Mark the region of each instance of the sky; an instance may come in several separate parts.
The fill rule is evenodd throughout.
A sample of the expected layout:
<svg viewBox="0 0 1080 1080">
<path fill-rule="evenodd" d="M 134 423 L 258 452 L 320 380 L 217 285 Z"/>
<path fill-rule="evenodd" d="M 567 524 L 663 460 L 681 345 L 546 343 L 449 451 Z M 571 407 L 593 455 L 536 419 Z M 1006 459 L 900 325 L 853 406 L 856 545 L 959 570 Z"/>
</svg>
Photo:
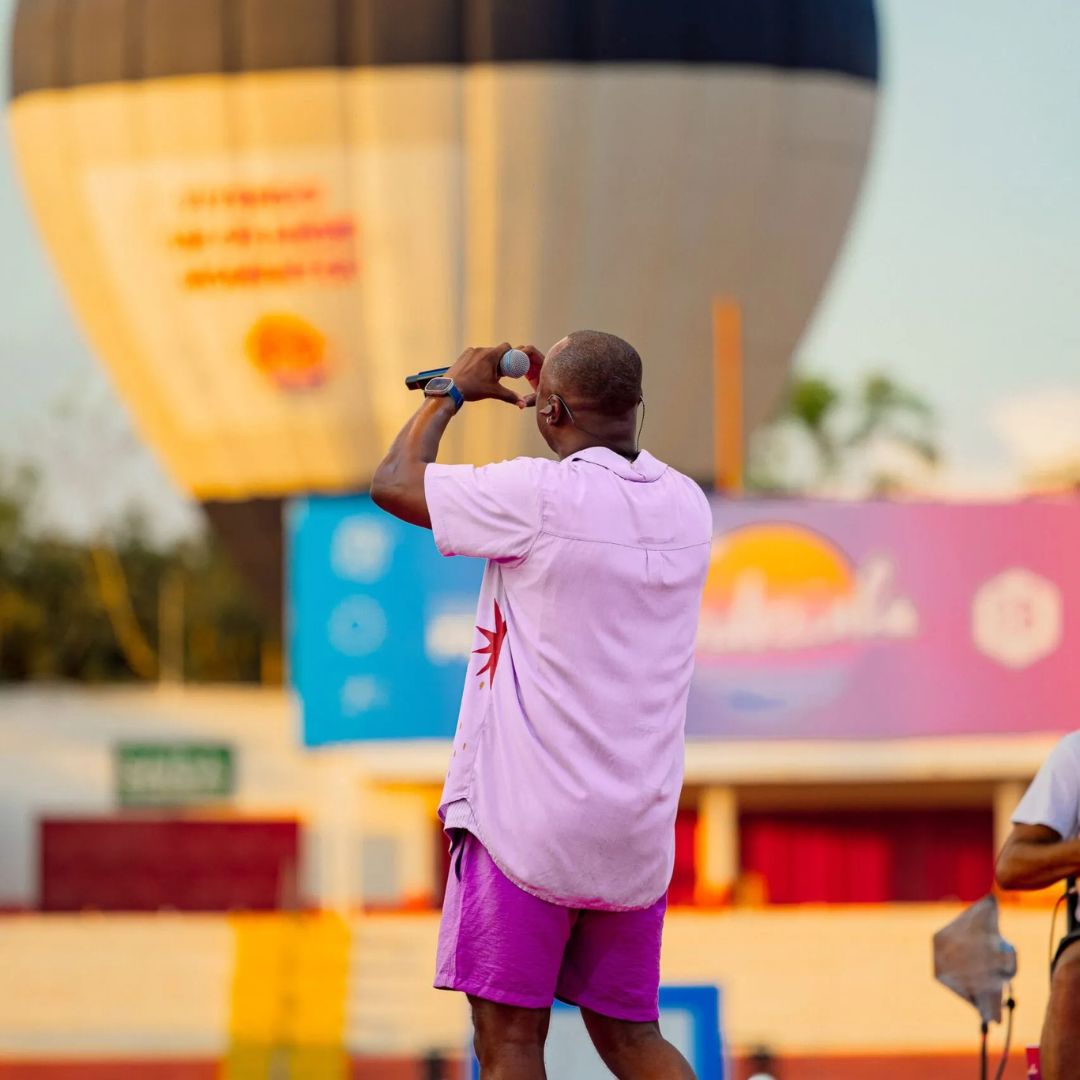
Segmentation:
<svg viewBox="0 0 1080 1080">
<path fill-rule="evenodd" d="M 878 0 L 883 36 L 883 76 L 874 142 L 858 210 L 831 282 L 796 354 L 800 367 L 850 385 L 870 370 L 884 369 L 928 399 L 938 412 L 944 465 L 931 487 L 942 495 L 992 497 L 1014 492 L 1024 472 L 1070 455 L 1080 460 L 1080 121 L 1080 71 L 1074 45 L 1080 38 L 1080 5 L 1070 0 Z M 133 499 L 149 505 L 163 533 L 191 527 L 195 517 L 132 431 L 123 407 L 80 336 L 26 212 L 6 136 L 0 150 L 0 460 L 34 459 L 44 471 L 47 518 L 74 531 L 93 530 Z M 14 0 L 0 0 L 0 84 L 7 85 L 8 36 Z"/>
<path fill-rule="evenodd" d="M 948 486 L 987 494 L 1011 489 L 1022 471 L 1061 451 L 1080 454 L 1080 209 L 1076 200 L 1080 171 L 1080 68 L 1075 61 L 1075 43 L 1080 35 L 1080 5 L 1054 0 L 1036 5 L 1009 0 L 889 0 L 879 4 L 884 34 L 884 76 L 875 143 L 857 218 L 826 295 L 798 352 L 802 366 L 847 380 L 868 366 L 882 366 L 922 392 L 939 410 Z M 1043 402 L 1056 402 L 1054 423 L 1041 425 Z"/>
</svg>

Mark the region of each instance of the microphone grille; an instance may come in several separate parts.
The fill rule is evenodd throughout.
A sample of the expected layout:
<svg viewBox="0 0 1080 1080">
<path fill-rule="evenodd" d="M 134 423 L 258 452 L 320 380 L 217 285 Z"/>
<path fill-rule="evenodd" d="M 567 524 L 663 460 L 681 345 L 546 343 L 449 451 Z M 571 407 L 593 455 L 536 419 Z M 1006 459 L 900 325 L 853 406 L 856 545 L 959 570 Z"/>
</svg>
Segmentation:
<svg viewBox="0 0 1080 1080">
<path fill-rule="evenodd" d="M 503 356 L 500 363 L 500 370 L 503 375 L 510 378 L 521 378 L 528 372 L 530 365 L 529 357 L 519 349 L 509 349 Z"/>
</svg>

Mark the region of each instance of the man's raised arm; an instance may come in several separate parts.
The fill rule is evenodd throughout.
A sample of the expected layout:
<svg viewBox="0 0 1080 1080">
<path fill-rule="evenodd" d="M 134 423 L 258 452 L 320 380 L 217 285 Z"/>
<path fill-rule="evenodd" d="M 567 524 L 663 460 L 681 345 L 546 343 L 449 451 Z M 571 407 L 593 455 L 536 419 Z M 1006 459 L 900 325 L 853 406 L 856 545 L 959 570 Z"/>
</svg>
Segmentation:
<svg viewBox="0 0 1080 1080">
<path fill-rule="evenodd" d="M 427 466 L 436 460 L 441 439 L 457 407 L 451 396 L 428 397 L 403 428 L 373 475 L 369 493 L 376 505 L 387 512 L 411 524 L 432 528 L 425 492 L 425 474 Z M 528 402 L 499 382 L 498 361 L 511 345 L 504 343 L 498 346 L 466 349 L 447 372 L 464 401 L 499 399 L 523 408 Z"/>
<path fill-rule="evenodd" d="M 441 439 L 456 410 L 454 400 L 447 398 L 427 398 L 398 435 L 387 454 L 374 473 L 370 488 L 371 498 L 381 509 L 411 524 L 432 528 L 426 499 L 424 479 L 427 465 L 435 461 Z"/>
</svg>

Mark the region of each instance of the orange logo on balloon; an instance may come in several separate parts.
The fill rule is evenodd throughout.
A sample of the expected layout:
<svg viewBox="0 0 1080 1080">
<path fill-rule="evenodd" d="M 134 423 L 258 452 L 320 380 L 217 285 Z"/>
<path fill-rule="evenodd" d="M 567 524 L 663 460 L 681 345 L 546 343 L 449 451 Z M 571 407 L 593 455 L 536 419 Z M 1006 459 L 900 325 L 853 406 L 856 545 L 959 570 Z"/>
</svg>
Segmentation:
<svg viewBox="0 0 1080 1080">
<path fill-rule="evenodd" d="M 304 390 L 320 385 L 327 376 L 325 335 L 310 323 L 298 316 L 282 313 L 274 313 L 261 316 L 248 332 L 245 344 L 248 357 L 256 368 L 283 390 Z"/>
</svg>

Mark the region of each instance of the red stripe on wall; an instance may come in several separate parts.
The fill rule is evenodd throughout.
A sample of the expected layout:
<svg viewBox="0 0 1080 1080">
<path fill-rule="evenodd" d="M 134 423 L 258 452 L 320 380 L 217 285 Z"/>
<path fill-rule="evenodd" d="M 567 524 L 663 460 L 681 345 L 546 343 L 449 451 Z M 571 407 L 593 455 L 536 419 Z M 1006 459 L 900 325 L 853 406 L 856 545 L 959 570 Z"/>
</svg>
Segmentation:
<svg viewBox="0 0 1080 1080">
<path fill-rule="evenodd" d="M 0 1080 L 218 1080 L 219 1062 L 215 1060 L 195 1059 L 142 1060 L 134 1059 L 108 1060 L 79 1060 L 50 1061 L 36 1060 L 7 1061 L 0 1060 Z"/>
<path fill-rule="evenodd" d="M 979 1056 L 973 1055 L 950 1055 L 807 1057 L 783 1058 L 777 1065 L 776 1080 L 880 1080 L 971 1080 L 979 1075 Z M 1010 1056 L 1003 1080 L 1024 1080 L 1026 1073 L 1023 1052 Z M 735 1061 L 734 1080 L 745 1080 L 750 1074 L 748 1061 L 740 1060 Z M 1000 1060 L 1000 1050 L 991 1054 L 991 1076 Z"/>
<path fill-rule="evenodd" d="M 977 1055 L 806 1056 L 781 1058 L 776 1067 L 776 1080 L 898 1080 L 969 1080 L 979 1074 Z M 219 1061 L 203 1059 L 142 1060 L 124 1059 L 86 1061 L 0 1060 L 0 1080 L 219 1080 Z M 353 1058 L 351 1064 L 351 1080 L 422 1080 L 430 1075 L 423 1060 L 402 1058 Z M 1024 1080 L 1026 1070 L 1021 1052 L 1010 1056 L 1004 1080 Z M 464 1070 L 460 1060 L 444 1064 L 443 1080 L 463 1080 Z M 749 1075 L 749 1062 L 737 1057 L 732 1068 L 733 1080 L 745 1080 Z M 991 1064 L 996 1069 L 998 1058 L 994 1052 Z"/>
<path fill-rule="evenodd" d="M 218 1060 L 173 1059 L 67 1060 L 63 1061 L 29 1060 L 0 1060 L 0 1080 L 219 1080 L 221 1064 Z M 351 1080 L 425 1080 L 429 1075 L 427 1063 L 420 1059 L 402 1058 L 365 1058 L 353 1058 L 350 1063 Z M 443 1067 L 443 1080 L 464 1080 L 465 1073 L 462 1061 L 446 1061 Z"/>
</svg>

